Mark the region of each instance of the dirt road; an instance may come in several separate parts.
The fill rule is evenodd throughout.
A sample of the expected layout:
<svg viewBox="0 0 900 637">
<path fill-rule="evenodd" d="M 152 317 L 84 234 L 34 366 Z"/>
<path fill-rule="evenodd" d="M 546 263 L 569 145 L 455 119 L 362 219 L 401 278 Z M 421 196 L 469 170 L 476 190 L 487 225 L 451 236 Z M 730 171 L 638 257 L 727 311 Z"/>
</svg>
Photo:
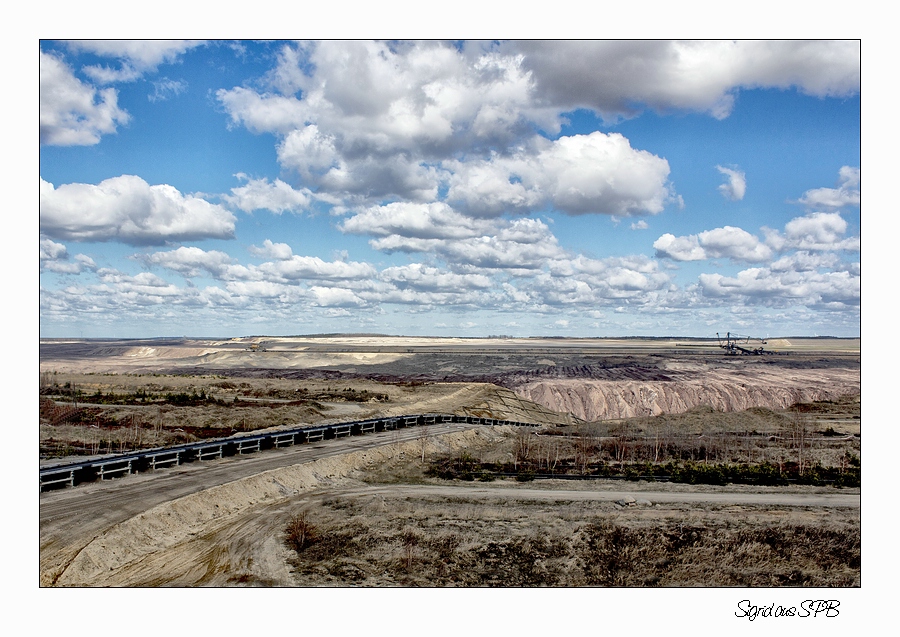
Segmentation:
<svg viewBox="0 0 900 637">
<path fill-rule="evenodd" d="M 383 462 L 385 454 L 405 453 L 415 455 L 422 439 L 435 443 L 453 438 L 472 445 L 472 436 L 502 435 L 488 427 L 475 431 L 464 425 L 433 426 L 336 440 L 203 464 L 199 463 L 43 494 L 40 508 L 41 585 L 181 585 L 225 585 L 244 582 L 293 586 L 281 533 L 288 516 L 306 503 L 324 498 L 430 498 L 486 501 L 610 502 L 630 497 L 667 508 L 673 503 L 825 508 L 859 508 L 860 493 L 806 493 L 771 488 L 662 486 L 640 483 L 625 488 L 610 482 L 571 485 L 499 483 L 493 486 L 474 483 L 369 486 L 349 478 L 349 471 L 368 462 Z M 655 510 L 644 503 L 626 508 Z M 419 438 L 427 429 L 428 439 Z"/>
<path fill-rule="evenodd" d="M 554 506 L 564 502 L 614 502 L 630 496 L 642 504 L 624 507 L 623 513 L 657 516 L 684 515 L 676 507 L 681 503 L 755 506 L 762 507 L 807 507 L 813 511 L 829 508 L 859 508 L 860 494 L 823 494 L 783 493 L 770 490 L 755 492 L 727 487 L 701 491 L 675 489 L 670 491 L 652 489 L 653 485 L 627 490 L 610 488 L 610 483 L 603 483 L 593 490 L 544 489 L 538 484 L 519 486 L 514 484 L 490 486 L 467 483 L 448 485 L 363 485 L 354 481 L 340 481 L 332 487 L 316 489 L 274 501 L 257 503 L 237 513 L 205 524 L 202 529 L 181 540 L 142 554 L 134 550 L 126 559 L 91 570 L 78 568 L 66 573 L 59 583 L 65 585 L 149 586 L 225 586 L 239 584 L 282 586 L 298 585 L 289 565 L 291 554 L 281 540 L 284 527 L 291 514 L 326 501 L 380 501 L 389 513 L 398 503 L 408 499 L 417 502 L 431 500 L 464 502 L 468 506 L 505 507 L 521 501 L 541 502 Z M 122 532 L 112 545 L 127 553 L 129 549 L 121 543 Z"/>
<path fill-rule="evenodd" d="M 331 494 L 343 497 L 359 497 L 390 493 L 391 497 L 436 497 L 478 499 L 499 498 L 522 500 L 565 501 L 602 501 L 613 502 L 629 498 L 656 503 L 696 503 L 711 504 L 810 507 L 860 507 L 860 493 L 810 494 L 769 492 L 763 493 L 739 492 L 724 486 L 721 491 L 710 491 L 700 492 L 622 489 L 582 490 L 530 488 L 521 488 L 502 486 L 476 486 L 465 483 L 457 483 L 453 485 L 403 485 L 375 486 L 359 489 L 350 489 Z"/>
<path fill-rule="evenodd" d="M 413 428 L 330 440 L 249 455 L 231 457 L 209 462 L 195 462 L 168 469 L 127 476 L 113 480 L 82 485 L 75 488 L 40 493 L 40 565 L 42 585 L 50 584 L 83 547 L 113 526 L 147 511 L 155 506 L 203 491 L 216 486 L 236 481 L 267 471 L 381 446 L 414 440 L 424 433 L 435 436 L 472 427 L 460 424 L 437 424 L 422 428 Z"/>
</svg>

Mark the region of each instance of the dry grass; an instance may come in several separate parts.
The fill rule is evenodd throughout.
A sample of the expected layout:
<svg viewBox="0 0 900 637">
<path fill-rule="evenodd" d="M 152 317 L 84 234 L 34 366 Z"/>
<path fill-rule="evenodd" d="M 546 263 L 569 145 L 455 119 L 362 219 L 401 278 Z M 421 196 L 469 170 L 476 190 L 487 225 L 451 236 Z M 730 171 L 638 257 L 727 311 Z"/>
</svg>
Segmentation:
<svg viewBox="0 0 900 637">
<path fill-rule="evenodd" d="M 772 465 L 780 472 L 794 474 L 817 467 L 845 471 L 859 461 L 861 452 L 859 396 L 847 396 L 840 400 L 801 404 L 785 410 L 754 408 L 738 412 L 715 411 L 708 407 L 695 408 L 685 413 L 591 423 L 572 427 L 560 427 L 537 435 L 524 431 L 518 436 L 513 452 L 517 465 L 524 465 L 537 472 L 552 473 L 555 468 L 570 472 L 591 473 L 591 468 L 613 467 L 623 469 L 633 466 L 656 465 L 669 462 L 711 465 Z"/>
<path fill-rule="evenodd" d="M 152 374 L 60 374 L 44 373 L 41 378 L 42 394 L 40 437 L 42 454 L 50 456 L 105 453 L 173 444 L 278 426 L 286 426 L 370 417 L 384 407 L 410 400 L 413 390 L 405 387 L 358 380 L 348 381 L 225 378 L 220 376 L 179 376 Z M 147 404 L 127 405 L 100 405 L 84 401 L 98 391 L 108 396 L 131 396 L 140 391 L 153 398 Z M 203 392 L 211 402 L 192 406 L 183 406 L 158 402 L 167 394 L 198 394 Z M 80 408 L 62 422 L 54 422 L 54 410 L 47 398 L 55 399 L 59 411 L 76 406 Z M 81 394 L 81 402 L 71 396 L 73 389 Z"/>
<path fill-rule="evenodd" d="M 860 534 L 858 513 L 830 512 L 825 518 L 800 511 L 744 507 L 741 515 L 714 507 L 675 506 L 645 510 L 619 510 L 609 503 L 501 501 L 431 498 L 399 499 L 381 498 L 329 500 L 308 515 L 321 531 L 321 540 L 297 554 L 291 561 L 298 586 L 611 586 L 632 587 L 677 586 L 859 586 L 860 576 Z"/>
<path fill-rule="evenodd" d="M 662 504 L 622 508 L 611 502 L 561 500 L 556 502 L 497 499 L 469 499 L 461 488 L 459 498 L 371 496 L 325 500 L 307 514 L 321 532 L 321 541 L 292 558 L 296 584 L 304 586 L 617 586 L 621 587 L 690 586 L 802 586 L 851 587 L 860 585 L 860 519 L 858 510 L 722 505 Z M 520 430 L 492 443 L 455 452 L 482 463 L 523 462 L 524 448 L 539 456 L 540 445 L 559 440 L 563 447 L 561 457 L 578 452 L 578 436 L 585 430 L 568 432 L 575 436 L 536 436 Z M 360 478 L 370 484 L 449 483 L 429 477 L 426 468 L 443 456 L 434 453 L 426 463 L 411 453 L 367 470 Z M 754 413 L 734 416 L 733 421 L 767 419 L 780 426 L 787 422 L 784 415 L 758 410 Z M 646 488 L 677 489 L 688 485 L 658 485 Z M 570 483 L 572 489 L 589 488 L 585 483 Z M 542 485 L 534 481 L 528 488 L 540 489 Z M 823 487 L 791 487 L 790 491 Z M 497 485 L 519 483 L 500 480 Z M 755 487 L 729 487 L 741 491 Z M 643 488 L 646 483 L 628 483 Z"/>
</svg>

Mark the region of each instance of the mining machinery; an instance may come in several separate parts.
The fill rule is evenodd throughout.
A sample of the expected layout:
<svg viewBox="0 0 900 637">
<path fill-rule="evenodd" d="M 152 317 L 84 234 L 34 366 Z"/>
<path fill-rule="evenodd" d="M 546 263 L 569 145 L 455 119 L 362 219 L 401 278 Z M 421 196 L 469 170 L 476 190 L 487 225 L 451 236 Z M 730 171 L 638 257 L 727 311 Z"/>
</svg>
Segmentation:
<svg viewBox="0 0 900 637">
<path fill-rule="evenodd" d="M 727 331 L 725 340 L 717 333 L 718 345 L 725 350 L 726 355 L 760 355 L 769 353 L 761 346 L 754 348 L 750 345 L 751 337 L 743 335 L 738 335 Z M 762 339 L 755 338 L 751 340 L 757 341 L 763 345 L 768 344 Z"/>
</svg>

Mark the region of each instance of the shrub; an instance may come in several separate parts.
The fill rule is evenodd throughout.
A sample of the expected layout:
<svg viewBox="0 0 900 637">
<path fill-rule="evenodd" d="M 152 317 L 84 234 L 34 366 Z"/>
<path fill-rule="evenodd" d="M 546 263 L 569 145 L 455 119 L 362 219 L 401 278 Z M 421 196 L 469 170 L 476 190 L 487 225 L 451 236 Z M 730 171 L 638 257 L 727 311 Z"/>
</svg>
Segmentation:
<svg viewBox="0 0 900 637">
<path fill-rule="evenodd" d="M 531 469 L 527 470 L 519 471 L 516 475 L 516 481 L 523 482 L 533 481 L 535 478 L 535 472 Z"/>
<path fill-rule="evenodd" d="M 287 545 L 294 550 L 299 553 L 319 539 L 318 529 L 309 519 L 305 512 L 292 516 L 285 530 L 286 536 L 285 540 Z"/>
</svg>

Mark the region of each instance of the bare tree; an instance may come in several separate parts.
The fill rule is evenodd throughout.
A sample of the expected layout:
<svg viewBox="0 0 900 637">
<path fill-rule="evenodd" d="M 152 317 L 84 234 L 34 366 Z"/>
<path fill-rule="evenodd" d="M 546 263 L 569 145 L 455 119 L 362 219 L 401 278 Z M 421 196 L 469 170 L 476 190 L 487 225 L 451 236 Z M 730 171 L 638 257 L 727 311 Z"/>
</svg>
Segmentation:
<svg viewBox="0 0 900 637">
<path fill-rule="evenodd" d="M 615 454 L 614 459 L 621 464 L 619 465 L 624 467 L 625 458 L 628 446 L 629 428 L 626 420 L 617 424 L 610 432 L 614 438 L 614 448 Z"/>
<path fill-rule="evenodd" d="M 40 372 L 40 389 L 42 390 L 48 388 L 52 386 L 52 373 L 49 371 Z"/>
<path fill-rule="evenodd" d="M 553 472 L 559 460 L 559 441 L 555 439 L 557 437 L 542 437 L 539 439 L 537 455 L 539 464 L 543 461 L 546 469 L 549 473 Z"/>
<path fill-rule="evenodd" d="M 426 453 L 430 435 L 427 425 L 423 425 L 420 426 L 418 438 L 419 443 L 421 452 L 421 460 L 424 465 L 426 457 Z"/>
<path fill-rule="evenodd" d="M 400 454 L 400 447 L 401 447 L 399 430 L 395 428 L 392 431 L 391 438 L 391 442 L 394 452 L 395 456 Z"/>
<path fill-rule="evenodd" d="M 654 443 L 654 458 L 653 462 L 658 464 L 659 460 L 661 446 L 660 443 L 660 419 L 663 419 L 663 422 L 665 422 L 664 414 L 661 414 L 654 419 L 654 432 L 655 436 Z"/>
<path fill-rule="evenodd" d="M 418 535 L 412 528 L 406 528 L 403 533 L 402 538 L 406 569 L 409 573 L 412 569 L 413 560 L 418 542 Z"/>
<path fill-rule="evenodd" d="M 515 458 L 514 465 L 517 469 L 519 462 L 526 462 L 530 457 L 534 443 L 534 436 L 529 430 L 521 430 L 517 432 L 515 439 L 514 456 Z"/>
<path fill-rule="evenodd" d="M 582 474 L 586 473 L 588 465 L 592 456 L 594 445 L 594 438 L 590 431 L 585 426 L 581 426 L 577 433 L 575 443 L 575 462 L 577 466 L 580 466 L 580 470 Z"/>
<path fill-rule="evenodd" d="M 790 425 L 791 429 L 793 445 L 798 449 L 798 470 L 802 475 L 804 468 L 804 449 L 809 431 L 809 424 L 807 416 L 796 408 L 793 412 Z"/>
</svg>

